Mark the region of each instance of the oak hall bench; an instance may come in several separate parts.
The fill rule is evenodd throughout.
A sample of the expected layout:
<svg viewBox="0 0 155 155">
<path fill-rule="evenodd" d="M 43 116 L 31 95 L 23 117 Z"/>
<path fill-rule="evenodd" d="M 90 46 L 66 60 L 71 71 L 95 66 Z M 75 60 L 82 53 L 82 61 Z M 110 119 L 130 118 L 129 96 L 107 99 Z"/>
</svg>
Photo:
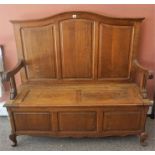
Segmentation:
<svg viewBox="0 0 155 155">
<path fill-rule="evenodd" d="M 140 30 L 140 26 L 144 18 L 119 18 L 109 17 L 89 12 L 79 12 L 66 12 L 46 18 L 37 20 L 17 21 L 12 21 L 14 28 L 19 62 L 15 68 L 3 74 L 3 80 L 10 81 L 10 99 L 5 105 L 9 113 L 12 130 L 10 137 L 13 142 L 13 146 L 17 145 L 16 137 L 20 135 L 37 135 L 61 137 L 93 137 L 116 136 L 139 135 L 141 144 L 144 145 L 147 138 L 147 134 L 145 130 L 146 115 L 151 102 L 147 97 L 146 84 L 148 78 L 152 78 L 151 72 L 141 66 L 137 60 L 138 45 Z M 15 75 L 20 69 L 22 83 L 18 91 L 16 86 Z"/>
</svg>

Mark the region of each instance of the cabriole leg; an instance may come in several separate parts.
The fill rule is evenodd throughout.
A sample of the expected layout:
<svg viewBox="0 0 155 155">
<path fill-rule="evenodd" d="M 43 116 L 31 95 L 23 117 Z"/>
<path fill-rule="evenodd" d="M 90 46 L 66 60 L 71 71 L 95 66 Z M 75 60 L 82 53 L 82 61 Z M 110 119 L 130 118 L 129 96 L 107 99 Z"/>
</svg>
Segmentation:
<svg viewBox="0 0 155 155">
<path fill-rule="evenodd" d="M 9 137 L 9 139 L 14 143 L 12 145 L 13 147 L 17 146 L 17 142 L 16 135 L 15 134 L 11 134 Z"/>
<path fill-rule="evenodd" d="M 140 135 L 140 144 L 143 146 L 147 146 L 148 144 L 146 140 L 148 139 L 148 134 L 146 132 L 142 132 Z"/>
</svg>

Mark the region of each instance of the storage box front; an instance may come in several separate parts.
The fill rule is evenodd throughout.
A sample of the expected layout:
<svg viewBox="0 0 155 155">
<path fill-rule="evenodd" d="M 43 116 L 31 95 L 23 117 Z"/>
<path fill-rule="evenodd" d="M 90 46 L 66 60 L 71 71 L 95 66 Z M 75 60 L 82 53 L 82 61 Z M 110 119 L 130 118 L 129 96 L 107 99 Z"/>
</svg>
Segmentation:
<svg viewBox="0 0 155 155">
<path fill-rule="evenodd" d="M 58 114 L 59 130 L 60 131 L 72 131 L 76 132 L 85 131 L 96 131 L 97 127 L 97 117 L 96 112 L 90 112 L 86 111 L 88 112 L 59 112 Z"/>
</svg>

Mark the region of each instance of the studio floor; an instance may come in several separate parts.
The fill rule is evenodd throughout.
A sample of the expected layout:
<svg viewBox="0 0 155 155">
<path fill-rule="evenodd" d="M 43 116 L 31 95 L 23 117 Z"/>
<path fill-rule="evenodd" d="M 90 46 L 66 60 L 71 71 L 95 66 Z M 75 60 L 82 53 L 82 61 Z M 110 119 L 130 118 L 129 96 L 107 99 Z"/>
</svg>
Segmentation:
<svg viewBox="0 0 155 155">
<path fill-rule="evenodd" d="M 47 151 L 100 151 L 113 150 L 117 151 L 134 150 L 155 150 L 155 120 L 151 120 L 149 117 L 147 120 L 147 126 L 146 124 L 147 129 L 146 129 L 149 134 L 148 145 L 149 146 L 144 147 L 140 146 L 139 142 L 139 138 L 137 136 L 117 137 L 96 138 L 80 138 L 76 139 L 72 138 L 62 138 L 42 137 L 22 136 L 17 137 L 18 142 L 18 146 L 16 147 L 11 147 L 11 143 L 8 137 L 10 133 L 10 127 L 9 122 L 7 117 L 0 117 L 0 151 L 30 151 L 42 151 L 40 150 Z"/>
</svg>

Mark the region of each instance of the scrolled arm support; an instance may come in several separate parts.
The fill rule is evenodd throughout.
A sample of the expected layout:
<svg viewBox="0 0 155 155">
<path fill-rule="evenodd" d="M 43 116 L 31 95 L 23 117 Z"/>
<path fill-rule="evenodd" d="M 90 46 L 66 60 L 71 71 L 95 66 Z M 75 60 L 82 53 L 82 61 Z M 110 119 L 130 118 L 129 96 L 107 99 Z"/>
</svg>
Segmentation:
<svg viewBox="0 0 155 155">
<path fill-rule="evenodd" d="M 12 69 L 3 73 L 2 76 L 2 80 L 5 81 L 9 81 L 12 76 L 14 76 L 18 71 L 19 73 L 19 71 L 23 66 L 24 68 L 24 61 L 23 60 L 19 60 L 18 64 Z"/>
<path fill-rule="evenodd" d="M 9 81 L 10 83 L 10 99 L 13 100 L 17 95 L 17 89 L 15 79 L 15 74 L 20 71 L 21 68 L 24 67 L 24 63 L 25 64 L 23 60 L 20 60 L 16 66 L 12 69 L 3 73 L 2 74 L 2 81 Z"/>
<path fill-rule="evenodd" d="M 143 98 L 147 98 L 147 94 L 146 87 L 148 78 L 149 79 L 153 79 L 153 72 L 148 70 L 149 69 L 142 67 L 144 66 L 141 66 L 137 60 L 134 60 L 134 65 L 136 69 L 136 72 L 139 72 L 143 74 L 140 76 L 140 81 L 139 85 L 141 93 L 143 97 Z"/>
</svg>

